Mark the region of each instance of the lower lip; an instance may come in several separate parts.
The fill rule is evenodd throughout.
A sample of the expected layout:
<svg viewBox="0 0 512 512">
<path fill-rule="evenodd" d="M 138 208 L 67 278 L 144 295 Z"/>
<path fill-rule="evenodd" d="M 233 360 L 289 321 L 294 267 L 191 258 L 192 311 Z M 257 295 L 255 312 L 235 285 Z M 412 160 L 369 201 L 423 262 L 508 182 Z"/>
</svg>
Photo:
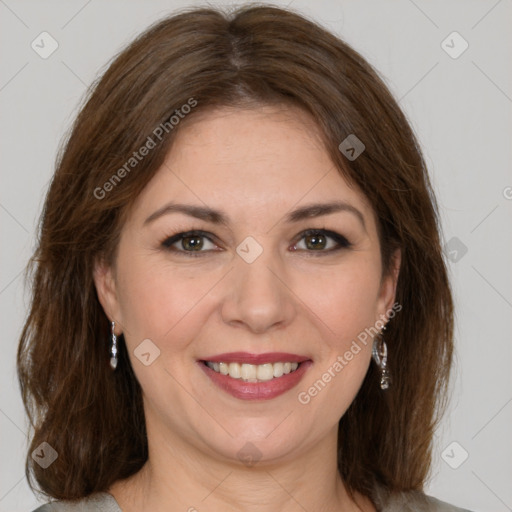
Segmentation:
<svg viewBox="0 0 512 512">
<path fill-rule="evenodd" d="M 198 361 L 199 365 L 206 374 L 216 385 L 236 398 L 244 400 L 266 400 L 274 398 L 288 391 L 298 384 L 303 377 L 308 368 L 312 365 L 312 360 L 302 362 L 296 370 L 278 378 L 274 378 L 268 381 L 258 382 L 246 382 L 241 379 L 235 379 L 217 372 L 210 368 L 202 362 Z"/>
</svg>

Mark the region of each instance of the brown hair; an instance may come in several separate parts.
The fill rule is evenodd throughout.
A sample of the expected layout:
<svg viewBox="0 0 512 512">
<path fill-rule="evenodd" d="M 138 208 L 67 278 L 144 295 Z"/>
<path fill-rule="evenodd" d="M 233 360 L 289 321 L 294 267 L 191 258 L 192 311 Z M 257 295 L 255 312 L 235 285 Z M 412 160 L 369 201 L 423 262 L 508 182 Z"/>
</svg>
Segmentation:
<svg viewBox="0 0 512 512">
<path fill-rule="evenodd" d="M 384 272 L 390 271 L 393 249 L 401 248 L 402 260 L 395 298 L 404 308 L 391 322 L 386 333 L 393 384 L 385 393 L 379 388 L 378 371 L 371 365 L 357 397 L 339 422 L 338 471 L 350 490 L 371 497 L 378 485 L 392 491 L 422 489 L 430 468 L 433 431 L 445 401 L 452 354 L 453 304 L 440 242 L 437 207 L 423 158 L 407 120 L 378 75 L 360 55 L 335 36 L 296 13 L 268 6 L 251 6 L 228 14 L 209 8 L 189 10 L 159 22 L 136 39 L 113 62 L 92 89 L 59 156 L 41 219 L 38 246 L 26 270 L 33 283 L 31 307 L 20 340 L 17 364 L 24 404 L 34 431 L 26 462 L 26 474 L 32 489 L 31 472 L 44 494 L 59 499 L 75 499 L 87 496 L 139 471 L 148 455 L 141 389 L 133 372 L 122 336 L 117 372 L 109 368 L 109 322 L 99 302 L 93 280 L 93 264 L 99 257 L 112 264 L 124 215 L 163 162 L 177 130 L 198 112 L 216 107 L 258 104 L 292 104 L 309 113 L 320 128 L 327 151 L 343 176 L 361 190 L 372 204 L 378 221 Z M 192 99 L 198 103 L 183 122 L 167 131 L 155 148 L 100 199 L 97 192 L 177 109 Z M 348 161 L 337 147 L 351 133 L 361 139 L 367 148 L 355 161 Z M 29 455 L 45 440 L 59 453 L 56 461 L 44 470 Z"/>
</svg>

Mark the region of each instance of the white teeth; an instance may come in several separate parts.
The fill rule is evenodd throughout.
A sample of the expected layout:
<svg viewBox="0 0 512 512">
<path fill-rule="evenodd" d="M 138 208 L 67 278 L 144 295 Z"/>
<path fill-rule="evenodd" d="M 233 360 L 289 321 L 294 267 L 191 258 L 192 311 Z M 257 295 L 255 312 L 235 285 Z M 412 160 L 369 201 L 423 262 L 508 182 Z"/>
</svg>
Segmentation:
<svg viewBox="0 0 512 512">
<path fill-rule="evenodd" d="M 245 380 L 254 379 L 258 378 L 257 377 L 257 370 L 256 366 L 249 364 L 242 364 L 241 367 L 241 378 Z"/>
<path fill-rule="evenodd" d="M 238 379 L 241 378 L 241 367 L 239 363 L 233 362 L 229 364 L 229 375 L 234 378 Z"/>
<path fill-rule="evenodd" d="M 276 363 L 274 363 L 273 368 L 273 376 L 277 378 L 277 377 L 281 377 L 284 373 L 284 369 L 283 371 L 284 364 L 280 362 Z"/>
<path fill-rule="evenodd" d="M 206 365 L 213 370 L 224 375 L 228 375 L 233 378 L 251 382 L 268 381 L 274 378 L 278 378 L 284 375 L 294 371 L 298 368 L 299 363 L 295 362 L 287 362 L 267 363 L 259 365 L 254 365 L 245 363 L 241 364 L 235 362 L 229 363 L 219 362 L 211 362 L 207 361 Z"/>
<path fill-rule="evenodd" d="M 260 380 L 265 381 L 270 380 L 274 378 L 273 373 L 273 366 L 271 363 L 256 366 L 257 370 L 257 379 Z"/>
</svg>

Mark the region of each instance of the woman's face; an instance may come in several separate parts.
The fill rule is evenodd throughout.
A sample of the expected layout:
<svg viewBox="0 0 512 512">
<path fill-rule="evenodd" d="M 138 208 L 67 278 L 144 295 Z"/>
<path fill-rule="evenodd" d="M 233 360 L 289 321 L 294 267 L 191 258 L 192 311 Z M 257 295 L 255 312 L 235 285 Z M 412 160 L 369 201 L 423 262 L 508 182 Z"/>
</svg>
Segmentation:
<svg viewBox="0 0 512 512">
<path fill-rule="evenodd" d="M 124 335 L 133 368 L 142 388 L 150 443 L 152 437 L 189 446 L 220 459 L 285 460 L 335 434 L 338 422 L 356 395 L 370 364 L 372 339 L 364 330 L 382 326 L 382 317 L 393 305 L 396 275 L 381 280 L 380 250 L 374 213 L 364 196 L 342 178 L 319 141 L 313 121 L 299 111 L 267 107 L 254 110 L 223 109 L 203 114 L 181 129 L 163 165 L 138 198 L 122 230 L 115 268 L 96 267 L 95 278 L 100 299 L 106 312 Z M 210 368 L 202 361 L 233 363 Z M 190 231 L 201 231 L 181 239 L 174 235 Z"/>
</svg>

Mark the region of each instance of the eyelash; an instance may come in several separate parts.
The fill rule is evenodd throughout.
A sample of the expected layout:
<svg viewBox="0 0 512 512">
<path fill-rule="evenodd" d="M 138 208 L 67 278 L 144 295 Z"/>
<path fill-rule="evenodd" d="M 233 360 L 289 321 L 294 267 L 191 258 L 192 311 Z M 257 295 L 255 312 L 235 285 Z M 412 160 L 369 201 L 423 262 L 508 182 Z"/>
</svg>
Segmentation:
<svg viewBox="0 0 512 512">
<path fill-rule="evenodd" d="M 344 249 L 348 249 L 352 247 L 352 243 L 347 240 L 344 236 L 332 231 L 323 229 L 309 229 L 302 232 L 294 244 L 295 245 L 307 236 L 321 235 L 330 238 L 336 242 L 339 246 L 325 250 L 319 250 L 297 249 L 300 251 L 306 251 L 312 256 L 321 256 L 334 253 Z M 182 249 L 178 249 L 171 247 L 176 243 L 186 238 L 199 237 L 203 237 L 215 244 L 210 234 L 201 230 L 192 230 L 184 232 L 180 232 L 165 238 L 161 243 L 163 248 L 176 254 L 182 254 L 188 257 L 201 257 L 205 254 L 211 252 L 211 250 L 201 251 L 187 251 Z"/>
</svg>

